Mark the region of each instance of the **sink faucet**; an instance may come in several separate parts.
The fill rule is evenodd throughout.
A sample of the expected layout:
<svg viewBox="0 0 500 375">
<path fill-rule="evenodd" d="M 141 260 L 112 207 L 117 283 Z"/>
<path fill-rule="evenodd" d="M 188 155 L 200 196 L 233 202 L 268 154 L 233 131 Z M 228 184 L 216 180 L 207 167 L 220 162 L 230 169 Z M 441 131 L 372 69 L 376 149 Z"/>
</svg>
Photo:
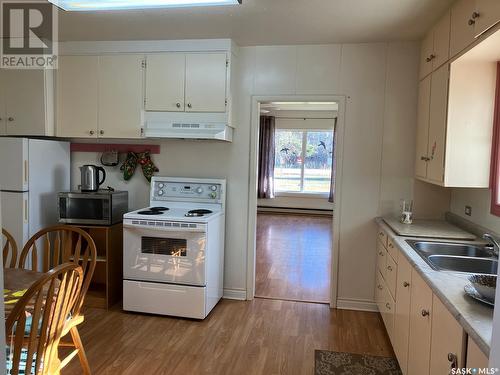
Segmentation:
<svg viewBox="0 0 500 375">
<path fill-rule="evenodd" d="M 500 239 L 490 234 L 487 233 L 483 235 L 483 238 L 487 240 L 493 245 L 493 249 L 494 255 L 499 256 L 500 244 Z"/>
</svg>

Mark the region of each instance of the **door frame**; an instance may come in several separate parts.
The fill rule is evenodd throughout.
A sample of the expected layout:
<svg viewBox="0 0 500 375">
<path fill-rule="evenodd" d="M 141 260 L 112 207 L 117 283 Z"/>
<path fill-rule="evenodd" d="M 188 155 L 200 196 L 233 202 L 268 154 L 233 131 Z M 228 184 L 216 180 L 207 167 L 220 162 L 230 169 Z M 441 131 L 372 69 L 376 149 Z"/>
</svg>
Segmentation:
<svg viewBox="0 0 500 375">
<path fill-rule="evenodd" d="M 255 296 L 256 248 L 257 204 L 257 173 L 259 145 L 260 103 L 270 101 L 280 101 L 285 102 L 289 101 L 310 102 L 337 102 L 339 107 L 335 135 L 336 139 L 334 155 L 336 165 L 335 172 L 335 200 L 333 214 L 333 234 L 331 264 L 330 303 L 331 308 L 337 308 L 339 261 L 339 241 L 341 210 L 341 197 L 343 161 L 343 152 L 345 119 L 346 97 L 339 95 L 320 96 L 316 95 L 307 95 L 293 96 L 289 95 L 287 96 L 252 96 L 251 109 L 250 140 L 250 164 L 248 210 L 247 267 L 247 291 L 246 300 L 252 300 Z"/>
</svg>

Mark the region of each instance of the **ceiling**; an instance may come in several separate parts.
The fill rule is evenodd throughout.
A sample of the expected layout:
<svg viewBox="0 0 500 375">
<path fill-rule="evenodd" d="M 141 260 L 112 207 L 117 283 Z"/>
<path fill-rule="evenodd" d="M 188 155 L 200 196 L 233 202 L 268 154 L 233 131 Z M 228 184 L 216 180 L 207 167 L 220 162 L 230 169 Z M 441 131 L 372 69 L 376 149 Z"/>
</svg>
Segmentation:
<svg viewBox="0 0 500 375">
<path fill-rule="evenodd" d="M 138 11 L 67 12 L 61 11 L 59 15 L 60 40 L 156 40 L 230 38 L 241 46 L 262 45 L 372 42 L 420 39 L 424 34 L 451 4 L 454 0 L 243 0 L 243 5 L 232 6 L 161 9 Z"/>
</svg>

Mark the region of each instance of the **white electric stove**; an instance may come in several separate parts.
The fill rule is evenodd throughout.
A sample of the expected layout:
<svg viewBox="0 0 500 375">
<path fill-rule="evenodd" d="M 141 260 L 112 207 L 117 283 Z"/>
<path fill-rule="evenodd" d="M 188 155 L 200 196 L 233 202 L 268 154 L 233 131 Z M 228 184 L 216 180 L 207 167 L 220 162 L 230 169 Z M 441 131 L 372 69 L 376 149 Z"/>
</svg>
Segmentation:
<svg viewBox="0 0 500 375">
<path fill-rule="evenodd" d="M 225 212 L 225 180 L 153 177 L 151 184 L 150 207 L 124 214 L 123 297 L 123 310 L 200 319 L 204 319 L 222 297 L 223 282 Z"/>
</svg>

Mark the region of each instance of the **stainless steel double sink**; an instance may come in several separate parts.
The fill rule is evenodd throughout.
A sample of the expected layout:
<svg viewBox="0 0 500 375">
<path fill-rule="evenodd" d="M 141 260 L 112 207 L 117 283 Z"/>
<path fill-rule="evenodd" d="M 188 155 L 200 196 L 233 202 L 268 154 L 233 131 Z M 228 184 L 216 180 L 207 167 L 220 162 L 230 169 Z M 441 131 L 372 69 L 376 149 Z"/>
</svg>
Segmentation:
<svg viewBox="0 0 500 375">
<path fill-rule="evenodd" d="M 442 271 L 440 270 L 470 273 L 491 274 L 496 276 L 498 269 L 498 258 L 494 255 L 493 250 L 486 246 L 457 243 L 438 242 L 414 240 L 407 240 L 406 242 L 435 270 Z"/>
</svg>

